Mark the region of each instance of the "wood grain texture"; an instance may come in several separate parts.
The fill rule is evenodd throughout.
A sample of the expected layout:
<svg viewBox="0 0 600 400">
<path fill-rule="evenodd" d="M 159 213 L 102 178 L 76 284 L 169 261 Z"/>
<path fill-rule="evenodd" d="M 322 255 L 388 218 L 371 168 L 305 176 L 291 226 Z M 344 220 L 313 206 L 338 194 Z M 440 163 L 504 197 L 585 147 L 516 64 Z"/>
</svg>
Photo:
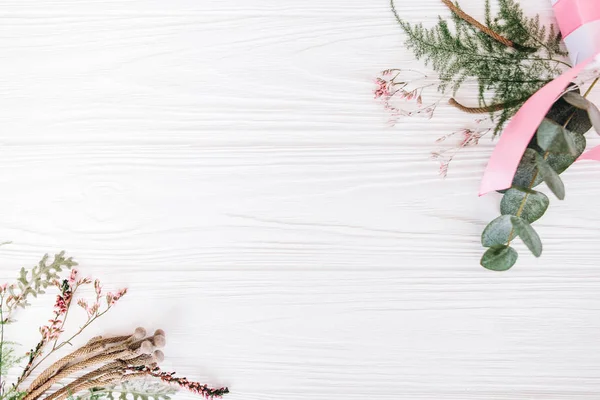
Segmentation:
<svg viewBox="0 0 600 400">
<path fill-rule="evenodd" d="M 34 264 L 43 253 L 65 249 L 81 263 L 81 269 L 114 286 L 129 285 L 131 295 L 94 332 L 124 333 L 139 325 L 168 330 L 167 366 L 187 376 L 231 387 L 230 400 L 479 399 L 596 399 L 600 397 L 600 299 L 598 182 L 599 164 L 576 165 L 564 175 L 569 197 L 564 203 L 553 201 L 547 216 L 537 224 L 546 248 L 540 261 L 523 252 L 518 267 L 506 274 L 492 274 L 479 267 L 481 230 L 498 212 L 498 196 L 476 197 L 478 182 L 493 145 L 488 139 L 458 156 L 446 181 L 437 177 L 437 165 L 428 158 L 436 138 L 464 126 L 465 115 L 442 105 L 433 121 L 404 119 L 394 128 L 386 128 L 387 113 L 372 99 L 372 79 L 380 70 L 391 67 L 422 68 L 402 46 L 402 36 L 386 1 L 340 0 L 277 1 L 273 0 L 50 0 L 13 0 L 0 3 L 0 187 L 0 238 L 14 243 L 1 249 L 0 278 L 11 279 L 19 267 Z M 446 11 L 440 1 L 396 1 L 403 18 L 429 24 Z M 21 316 L 21 323 L 36 327 L 48 318 L 47 305 L 41 300 Z M 531 0 L 524 8 L 550 18 L 549 1 Z M 36 342 L 37 333 L 33 330 L 13 333 L 26 348 Z M 482 15 L 480 0 L 461 1 L 472 15 Z M 462 92 L 459 98 L 472 99 L 475 93 Z"/>
</svg>

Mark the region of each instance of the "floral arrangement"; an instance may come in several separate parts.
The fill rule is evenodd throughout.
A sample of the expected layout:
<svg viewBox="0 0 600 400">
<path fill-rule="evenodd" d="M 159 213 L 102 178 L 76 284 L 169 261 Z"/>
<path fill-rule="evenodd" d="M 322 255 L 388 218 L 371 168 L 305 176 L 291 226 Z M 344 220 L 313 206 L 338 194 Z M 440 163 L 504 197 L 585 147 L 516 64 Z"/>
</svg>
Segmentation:
<svg viewBox="0 0 600 400">
<path fill-rule="evenodd" d="M 32 269 L 21 269 L 18 279 L 13 283 L 0 285 L 0 399 L 13 400 L 87 400 L 114 399 L 116 395 L 123 400 L 129 398 L 145 400 L 151 397 L 156 400 L 168 400 L 177 389 L 185 389 L 206 398 L 220 397 L 229 392 L 227 388 L 214 388 L 176 376 L 174 373 L 162 371 L 158 365 L 165 357 L 160 349 L 165 345 L 165 332 L 159 329 L 149 336 L 142 327 L 127 335 L 106 337 L 93 337 L 83 346 L 56 360 L 57 352 L 85 333 L 88 327 L 112 309 L 127 293 L 126 289 L 105 293 L 100 281 L 81 276 L 75 268 L 78 264 L 61 252 L 50 262 L 47 255 Z M 40 336 L 39 342 L 26 354 L 19 356 L 14 343 L 4 340 L 5 330 L 11 329 L 17 322 L 15 318 L 19 311 L 28 307 L 33 299 L 45 294 L 50 288 L 57 291 L 53 314 L 47 324 L 39 328 Z M 68 334 L 67 323 L 68 317 L 76 308 L 85 313 L 86 320 L 79 328 Z M 93 287 L 93 298 L 88 300 L 78 295 L 85 286 Z M 21 372 L 14 383 L 7 383 L 8 371 L 19 368 Z"/>
<path fill-rule="evenodd" d="M 542 26 L 539 16 L 527 17 L 516 0 L 483 1 L 484 16 L 482 21 L 472 18 L 456 1 L 440 0 L 450 11 L 447 17 L 439 17 L 437 24 L 428 28 L 421 24 L 412 24 L 402 18 L 400 10 L 391 0 L 391 9 L 406 38 L 406 47 L 436 73 L 433 77 L 423 72 L 401 69 L 386 69 L 376 79 L 375 98 L 381 101 L 391 117 L 390 122 L 394 125 L 400 118 L 417 116 L 432 118 L 442 100 L 475 119 L 465 128 L 438 138 L 438 144 L 459 136 L 456 146 L 432 152 L 432 157 L 440 163 L 440 174 L 446 177 L 451 162 L 461 149 L 477 145 L 484 136 L 501 137 L 508 123 L 516 114 L 525 112 L 524 105 L 544 94 L 542 90 L 566 71 L 573 71 L 560 30 L 553 25 Z M 560 95 L 550 99 L 551 106 L 527 145 L 512 179 L 512 186 L 497 191 L 503 196 L 500 207 L 501 216 L 492 221 L 483 231 L 481 241 L 486 250 L 481 260 L 481 266 L 494 271 L 506 271 L 515 265 L 519 254 L 510 244 L 519 238 L 536 258 L 542 255 L 542 242 L 532 224 L 544 215 L 550 204 L 548 195 L 534 189 L 543 182 L 559 200 L 565 199 L 565 186 L 559 175 L 569 168 L 586 150 L 585 134 L 593 128 L 600 133 L 600 110 L 586 99 L 600 77 L 600 69 L 593 63 L 576 74 Z M 467 106 L 455 98 L 465 85 L 477 86 L 477 104 Z M 433 100 L 425 101 L 428 94 Z M 492 13 L 492 4 L 497 11 Z"/>
</svg>

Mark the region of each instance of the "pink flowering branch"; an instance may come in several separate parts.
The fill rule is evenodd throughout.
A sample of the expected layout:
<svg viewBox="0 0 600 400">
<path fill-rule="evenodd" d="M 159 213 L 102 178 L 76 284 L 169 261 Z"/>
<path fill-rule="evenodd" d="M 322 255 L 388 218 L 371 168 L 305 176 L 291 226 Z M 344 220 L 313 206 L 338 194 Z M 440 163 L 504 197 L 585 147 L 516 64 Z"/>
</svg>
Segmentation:
<svg viewBox="0 0 600 400">
<path fill-rule="evenodd" d="M 391 113 L 390 124 L 394 125 L 397 121 L 399 117 L 405 116 L 409 117 L 416 116 L 422 116 L 427 118 L 431 118 L 440 100 L 425 105 L 423 95 L 425 89 L 435 85 L 431 83 L 421 82 L 428 77 L 422 74 L 416 79 L 406 76 L 402 76 L 416 71 L 396 69 L 389 69 L 381 72 L 380 76 L 375 79 L 374 97 L 382 102 L 385 109 Z"/>
<path fill-rule="evenodd" d="M 464 148 L 478 145 L 481 138 L 491 132 L 494 128 L 483 125 L 484 119 L 479 119 L 475 121 L 477 127 L 462 129 L 443 136 L 437 139 L 436 143 L 444 142 L 450 138 L 459 134 L 460 138 L 457 144 L 452 148 L 435 151 L 431 153 L 432 159 L 436 160 L 440 162 L 440 167 L 439 172 L 441 177 L 446 177 L 448 172 L 449 166 L 454 157 Z"/>
<path fill-rule="evenodd" d="M 216 388 L 212 388 L 205 384 L 188 380 L 187 378 L 176 377 L 174 372 L 164 372 L 157 366 L 152 368 L 147 366 L 143 366 L 141 367 L 131 367 L 127 370 L 134 372 L 140 372 L 152 377 L 158 378 L 162 381 L 168 384 L 178 386 L 191 392 L 202 396 L 207 399 L 211 399 L 216 397 L 219 398 L 230 392 L 227 387 Z"/>
<path fill-rule="evenodd" d="M 70 274 L 69 278 L 62 281 L 55 281 L 54 283 L 59 289 L 59 293 L 57 296 L 54 307 L 54 314 L 53 318 L 49 320 L 49 324 L 38 328 L 42 337 L 34 349 L 28 353 L 28 362 L 19 379 L 17 386 L 30 375 L 31 371 L 35 369 L 34 364 L 38 357 L 43 353 L 45 348 L 50 342 L 54 341 L 51 352 L 56 350 L 59 337 L 64 331 L 64 327 L 73 297 L 79 287 L 88 283 L 89 279 L 77 279 L 77 270 L 73 269 Z"/>
<path fill-rule="evenodd" d="M 96 320 L 105 314 L 127 293 L 127 289 L 121 289 L 114 293 L 107 293 L 104 299 L 102 297 L 102 287 L 99 280 L 94 281 L 95 298 L 94 302 L 90 307 L 84 299 L 78 299 L 77 304 L 85 310 L 87 314 L 87 320 L 72 336 L 58 344 L 59 339 L 64 330 L 65 323 L 76 291 L 82 286 L 91 284 L 91 278 L 78 278 L 76 269 L 72 271 L 68 279 L 56 283 L 60 291 L 54 306 L 54 318 L 49 321 L 49 325 L 40 327 L 41 339 L 34 349 L 29 352 L 29 360 L 21 376 L 17 382 L 16 388 L 42 363 L 51 355 L 56 351 L 68 344 Z M 54 340 L 54 342 L 49 352 L 37 362 L 36 361 L 42 354 L 46 345 Z M 106 304 L 102 310 L 103 301 Z"/>
</svg>

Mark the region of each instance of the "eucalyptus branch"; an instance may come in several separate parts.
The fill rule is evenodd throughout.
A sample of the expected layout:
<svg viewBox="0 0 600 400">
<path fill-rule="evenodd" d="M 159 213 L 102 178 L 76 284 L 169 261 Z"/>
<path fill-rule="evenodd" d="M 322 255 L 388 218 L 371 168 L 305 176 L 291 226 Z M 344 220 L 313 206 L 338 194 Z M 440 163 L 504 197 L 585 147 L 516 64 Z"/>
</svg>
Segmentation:
<svg viewBox="0 0 600 400">
<path fill-rule="evenodd" d="M 573 87 L 556 102 L 536 132 L 519 165 L 511 188 L 505 192 L 501 202 L 501 216 L 492 221 L 482 233 L 482 246 L 489 248 L 482 257 L 481 264 L 486 268 L 497 271 L 504 271 L 513 267 L 519 255 L 511 246 L 514 239 L 518 236 L 537 258 L 542 255 L 542 241 L 531 224 L 543 216 L 549 205 L 548 196 L 532 189 L 543 181 L 559 200 L 563 200 L 565 196 L 564 184 L 559 175 L 572 165 L 586 148 L 585 134 L 593 124 L 596 130 L 600 132 L 600 110 L 586 99 L 600 78 L 596 78 L 585 93 L 581 95 Z"/>
</svg>

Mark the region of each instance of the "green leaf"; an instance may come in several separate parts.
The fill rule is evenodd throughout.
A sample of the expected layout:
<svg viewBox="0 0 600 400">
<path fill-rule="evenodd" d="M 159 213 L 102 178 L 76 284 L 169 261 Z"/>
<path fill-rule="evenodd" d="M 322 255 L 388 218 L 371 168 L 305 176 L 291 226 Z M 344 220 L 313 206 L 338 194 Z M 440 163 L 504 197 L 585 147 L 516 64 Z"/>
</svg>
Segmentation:
<svg viewBox="0 0 600 400">
<path fill-rule="evenodd" d="M 562 153 L 549 153 L 546 159 L 547 163 L 551 166 L 553 170 L 560 174 L 570 167 L 585 150 L 586 146 L 586 141 L 585 137 L 581 134 L 569 131 L 566 131 L 571 138 L 577 150 L 576 154 L 574 155 Z M 535 181 L 535 185 L 541 183 L 541 177 Z"/>
<path fill-rule="evenodd" d="M 518 258 L 518 254 L 512 247 L 504 245 L 499 245 L 491 248 L 486 251 L 481 260 L 481 264 L 484 268 L 495 271 L 504 271 L 508 270 L 514 266 Z"/>
<path fill-rule="evenodd" d="M 587 108 L 588 115 L 596 132 L 596 133 L 600 134 L 600 111 L 594 104 L 590 103 L 590 105 L 588 109 Z"/>
<path fill-rule="evenodd" d="M 481 240 L 483 247 L 491 247 L 505 244 L 515 237 L 510 215 L 503 215 L 490 222 L 484 230 L 482 234 Z"/>
<path fill-rule="evenodd" d="M 600 111 L 594 104 L 579 93 L 569 92 L 562 96 L 564 100 L 573 106 L 581 110 L 585 110 L 586 111 L 594 129 L 598 133 L 600 134 Z"/>
<path fill-rule="evenodd" d="M 177 390 L 167 384 L 144 378 L 139 378 L 123 382 L 111 384 L 101 387 L 97 387 L 89 390 L 88 392 L 78 396 L 76 400 L 144 400 L 148 399 L 159 400 L 170 400 Z"/>
<path fill-rule="evenodd" d="M 540 175 L 544 181 L 557 198 L 561 200 L 565 199 L 565 190 L 564 185 L 560 177 L 544 159 L 543 157 L 536 153 L 536 162 Z"/>
<path fill-rule="evenodd" d="M 565 93 L 562 97 L 566 102 L 575 107 L 582 110 L 587 110 L 590 106 L 591 102 L 579 93 L 572 91 Z"/>
<path fill-rule="evenodd" d="M 569 154 L 573 156 L 577 156 L 577 148 L 572 138 L 562 126 L 555 123 L 548 119 L 544 119 L 537 131 L 536 136 L 537 142 L 539 147 L 546 152 L 565 153 Z"/>
<path fill-rule="evenodd" d="M 520 162 L 514 177 L 513 180 L 513 186 L 518 187 L 530 187 L 535 180 L 538 174 L 537 166 L 535 160 L 536 160 L 537 152 L 529 147 L 525 152 Z"/>
<path fill-rule="evenodd" d="M 532 190 L 524 188 L 511 188 L 504 195 L 501 202 L 500 207 L 502 215 L 516 215 L 520 212 L 520 217 L 530 223 L 534 222 L 543 216 L 549 206 L 549 199 L 545 194 Z"/>
<path fill-rule="evenodd" d="M 540 257 L 542 253 L 542 243 L 540 237 L 534 229 L 528 222 L 521 218 L 512 215 L 511 220 L 512 224 L 516 233 L 521 239 L 529 249 L 535 257 Z"/>
<path fill-rule="evenodd" d="M 582 110 L 575 107 L 566 102 L 563 98 L 559 98 L 554 104 L 546 116 L 549 119 L 562 126 L 565 126 L 568 131 L 577 133 L 582 135 L 588 132 L 592 126 L 587 110 Z"/>
</svg>

